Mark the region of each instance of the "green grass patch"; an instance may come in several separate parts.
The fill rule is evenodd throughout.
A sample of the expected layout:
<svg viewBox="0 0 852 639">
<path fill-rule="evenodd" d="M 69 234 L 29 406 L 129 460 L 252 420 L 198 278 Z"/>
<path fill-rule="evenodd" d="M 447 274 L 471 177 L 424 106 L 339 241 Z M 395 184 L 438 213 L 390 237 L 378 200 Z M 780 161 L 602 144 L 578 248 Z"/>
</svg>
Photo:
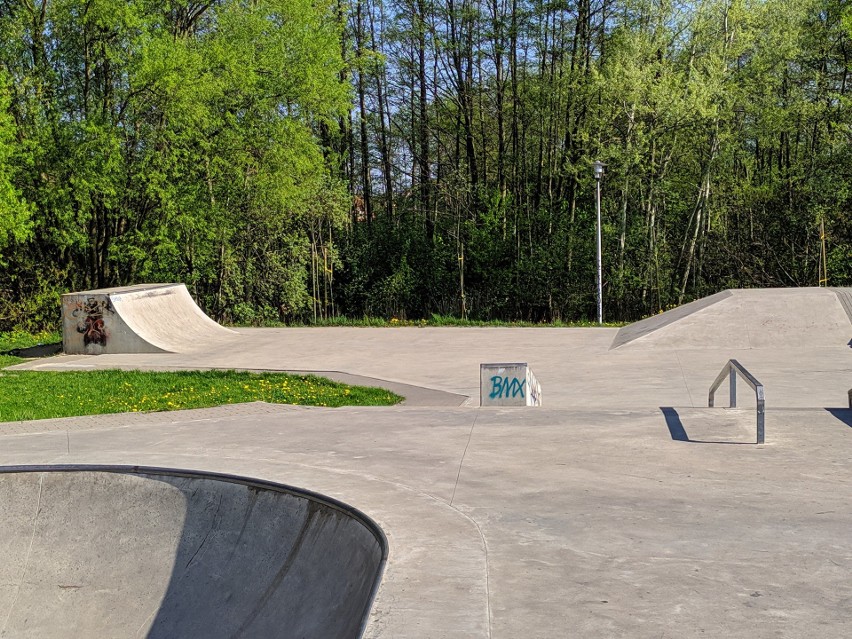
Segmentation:
<svg viewBox="0 0 852 639">
<path fill-rule="evenodd" d="M 53 344 L 63 341 L 60 333 L 49 331 L 33 334 L 21 332 L 0 332 L 0 369 L 25 361 L 24 359 L 8 353 L 11 351 L 49 344 Z"/>
<path fill-rule="evenodd" d="M 296 325 L 299 326 L 348 327 L 482 327 L 515 327 L 534 328 L 538 327 L 553 328 L 598 327 L 597 321 L 580 320 L 571 322 L 559 321 L 541 323 L 521 321 L 485 320 L 466 319 L 450 316 L 433 314 L 429 319 L 411 320 L 404 320 L 396 318 L 387 319 L 374 317 L 352 318 L 345 316 L 320 319 L 314 322 Z M 626 322 L 605 322 L 603 327 L 620 327 L 626 325 Z"/>
<path fill-rule="evenodd" d="M 0 371 L 0 422 L 115 413 L 168 411 L 257 401 L 302 405 L 335 407 L 354 405 L 386 406 L 398 403 L 402 398 L 384 389 L 344 385 L 324 378 L 273 373 L 260 374 L 229 371 L 146 372 L 113 370 L 78 372 L 12 371 Z"/>
<path fill-rule="evenodd" d="M 0 369 L 20 363 L 26 360 L 21 358 L 8 355 L 4 355 L 0 354 Z"/>
<path fill-rule="evenodd" d="M 40 345 L 57 343 L 62 341 L 62 337 L 60 333 L 49 331 L 33 334 L 22 332 L 0 332 L 0 355 L 13 350 L 32 347 Z"/>
</svg>

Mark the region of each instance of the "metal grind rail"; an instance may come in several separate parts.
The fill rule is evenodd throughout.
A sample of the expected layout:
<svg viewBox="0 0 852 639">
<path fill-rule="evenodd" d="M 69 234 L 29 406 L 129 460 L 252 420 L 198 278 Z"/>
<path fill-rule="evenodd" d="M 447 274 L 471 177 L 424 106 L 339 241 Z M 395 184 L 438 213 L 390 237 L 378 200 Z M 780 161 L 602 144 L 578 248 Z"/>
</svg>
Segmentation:
<svg viewBox="0 0 852 639">
<path fill-rule="evenodd" d="M 709 392 L 708 407 L 714 407 L 714 394 L 727 376 L 729 381 L 730 408 L 737 408 L 737 390 L 736 385 L 737 375 L 740 375 L 755 393 L 757 417 L 756 424 L 757 429 L 756 444 L 763 444 L 765 435 L 765 397 L 764 386 L 735 359 L 730 359 L 711 386 Z"/>
</svg>

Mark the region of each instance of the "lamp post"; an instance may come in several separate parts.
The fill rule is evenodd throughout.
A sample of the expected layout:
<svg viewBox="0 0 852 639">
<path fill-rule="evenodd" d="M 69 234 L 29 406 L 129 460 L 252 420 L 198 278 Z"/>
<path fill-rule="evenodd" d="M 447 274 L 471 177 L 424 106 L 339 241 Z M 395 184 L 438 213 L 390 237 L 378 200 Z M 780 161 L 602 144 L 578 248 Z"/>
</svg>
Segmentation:
<svg viewBox="0 0 852 639">
<path fill-rule="evenodd" d="M 601 179 L 604 172 L 605 164 L 596 160 L 593 164 L 594 173 L 596 181 L 596 207 L 597 219 L 596 230 L 597 252 L 597 318 L 598 324 L 603 324 L 602 301 L 602 259 L 601 236 Z"/>
</svg>

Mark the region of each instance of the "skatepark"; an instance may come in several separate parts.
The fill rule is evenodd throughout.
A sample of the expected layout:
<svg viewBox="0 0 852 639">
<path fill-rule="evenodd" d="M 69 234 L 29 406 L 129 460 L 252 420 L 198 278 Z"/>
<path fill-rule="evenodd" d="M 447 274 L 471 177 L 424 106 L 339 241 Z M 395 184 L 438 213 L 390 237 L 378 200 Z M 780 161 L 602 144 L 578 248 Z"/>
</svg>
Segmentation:
<svg viewBox="0 0 852 639">
<path fill-rule="evenodd" d="M 329 409 L 257 403 L 170 413 L 114 415 L 0 424 L 0 463 L 16 472 L 0 472 L 0 555 L 17 558 L 0 565 L 0 636 L 289 636 L 364 637 L 847 637 L 852 631 L 852 507 L 852 409 L 852 290 L 810 288 L 726 291 L 622 328 L 330 328 L 226 329 L 209 325 L 186 340 L 180 331 L 203 324 L 183 302 L 174 314 L 166 295 L 124 290 L 133 303 L 78 302 L 90 321 L 73 329 L 90 341 L 81 350 L 16 366 L 33 370 L 141 369 L 164 370 L 216 368 L 313 372 L 346 382 L 385 387 L 407 398 L 398 407 Z M 479 365 L 488 362 L 528 362 L 542 387 L 542 407 L 480 407 Z M 756 395 L 741 382 L 736 408 L 728 408 L 726 383 L 708 408 L 708 389 L 730 359 L 739 361 L 766 388 L 765 444 L 755 444 Z M 97 322 L 114 310 L 137 346 L 117 353 L 98 343 Z M 321 525 L 304 513 L 317 511 L 338 523 Z M 263 495 L 249 508 L 246 485 Z M 102 354 L 84 354 L 93 343 Z"/>
</svg>

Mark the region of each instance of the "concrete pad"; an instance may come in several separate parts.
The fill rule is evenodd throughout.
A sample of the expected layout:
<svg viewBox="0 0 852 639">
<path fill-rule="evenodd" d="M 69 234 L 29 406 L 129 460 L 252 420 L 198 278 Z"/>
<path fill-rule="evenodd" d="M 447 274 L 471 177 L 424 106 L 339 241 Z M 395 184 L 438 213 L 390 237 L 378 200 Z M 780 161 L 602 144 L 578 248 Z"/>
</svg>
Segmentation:
<svg viewBox="0 0 852 639">
<path fill-rule="evenodd" d="M 11 368 L 41 370 L 87 370 L 97 368 L 179 369 L 223 368 L 308 371 L 323 375 L 325 371 L 343 371 L 368 379 L 370 385 L 403 389 L 395 384 L 427 388 L 417 403 L 421 405 L 448 405 L 467 397 L 466 404 L 478 405 L 480 363 L 527 361 L 541 384 L 547 407 L 576 408 L 656 408 L 660 406 L 706 406 L 708 388 L 728 359 L 736 358 L 766 386 L 768 407 L 845 406 L 852 381 L 852 350 L 844 342 L 833 347 L 642 349 L 627 347 L 608 350 L 617 329 L 501 328 L 403 328 L 335 328 L 239 329 L 240 343 L 210 351 L 185 354 L 155 354 L 61 357 L 36 360 Z M 852 339 L 852 325 L 847 333 Z"/>
<path fill-rule="evenodd" d="M 676 416 L 657 410 L 638 411 L 411 408 L 308 409 L 259 405 L 149 415 L 125 427 L 118 416 L 96 428 L 76 429 L 76 420 L 64 420 L 68 442 L 45 435 L 0 435 L 0 462 L 125 463 L 198 468 L 258 477 L 308 487 L 358 507 L 381 526 L 390 541 L 389 561 L 365 637 L 564 637 L 567 629 L 582 636 L 658 636 L 810 637 L 817 628 L 821 637 L 847 637 L 852 559 L 852 513 L 847 507 L 852 445 L 852 410 L 777 410 L 768 414 L 767 446 L 746 445 L 754 430 L 750 410 L 671 408 Z M 677 438 L 676 419 L 688 439 Z"/>
<path fill-rule="evenodd" d="M 852 511 L 847 506 L 852 477 L 852 410 L 846 408 L 852 379 L 852 325 L 836 292 L 810 290 L 733 293 L 612 350 L 617 329 L 410 328 L 240 329 L 240 342 L 205 352 L 61 357 L 31 362 L 17 368 L 68 370 L 119 367 L 162 369 L 217 368 L 325 371 L 423 389 L 422 406 L 328 409 L 255 404 L 149 415 L 118 415 L 0 425 L 0 464 L 45 463 L 143 464 L 238 474 L 310 489 L 361 509 L 385 531 L 390 547 L 387 567 L 364 636 L 372 638 L 515 637 L 847 637 L 851 633 L 848 610 L 852 597 Z M 476 408 L 481 362 L 529 362 L 547 395 L 545 408 Z M 746 388 L 740 393 L 738 409 L 706 408 L 708 388 L 728 359 L 737 359 L 766 386 L 766 445 L 754 446 L 755 412 Z M 771 315 L 751 317 L 757 303 Z M 724 385 L 717 395 L 717 407 L 727 401 Z M 447 403 L 473 397 L 458 408 Z"/>
</svg>

